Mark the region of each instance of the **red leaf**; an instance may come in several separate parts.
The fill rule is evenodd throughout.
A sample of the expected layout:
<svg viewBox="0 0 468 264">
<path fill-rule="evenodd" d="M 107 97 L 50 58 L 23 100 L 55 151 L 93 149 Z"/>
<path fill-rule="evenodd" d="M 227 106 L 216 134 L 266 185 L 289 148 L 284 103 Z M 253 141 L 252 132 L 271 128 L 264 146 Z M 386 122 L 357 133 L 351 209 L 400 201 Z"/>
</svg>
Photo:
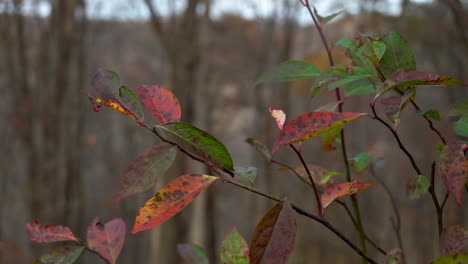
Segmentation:
<svg viewBox="0 0 468 264">
<path fill-rule="evenodd" d="M 455 225 L 457 226 L 451 226 L 443 230 L 440 237 L 440 249 L 441 255 L 444 255 L 454 253 L 461 253 L 461 251 L 464 247 L 468 246 L 468 232 L 464 230 L 461 226 Z"/>
<path fill-rule="evenodd" d="M 289 202 L 285 201 L 276 205 L 265 214 L 257 226 L 251 241 L 249 250 L 250 264 L 268 263 L 269 264 L 283 264 L 287 262 L 293 250 L 295 241 L 297 225 L 296 224 L 295 214 Z"/>
<path fill-rule="evenodd" d="M 166 144 L 162 145 L 158 145 L 150 149 L 136 158 L 128 165 L 120 179 L 119 189 L 115 195 L 114 202 L 117 203 L 122 199 L 131 195 L 143 192 L 155 185 L 158 178 L 166 172 L 175 160 L 176 152 L 176 147 L 171 145 Z"/>
<path fill-rule="evenodd" d="M 111 263 L 115 263 L 119 255 L 124 243 L 125 239 L 126 225 L 124 221 L 120 218 L 116 218 L 110 221 L 104 225 L 98 222 L 99 218 L 97 216 L 88 227 L 87 236 L 87 240 L 89 248 L 99 253 L 102 257 L 106 259 Z"/>
<path fill-rule="evenodd" d="M 139 209 L 136 217 L 134 226 L 130 234 L 132 234 L 156 227 L 169 219 L 178 213 L 190 203 L 213 182 L 218 178 L 216 177 L 198 174 L 193 174 L 189 175 L 183 175 L 173 180 L 168 184 L 161 188 L 154 196 L 154 197 L 147 201 L 144 206 Z"/>
<path fill-rule="evenodd" d="M 174 94 L 169 90 L 163 87 L 156 85 L 141 85 L 135 90 L 141 100 L 145 106 L 158 121 L 162 124 L 170 122 L 176 122 L 180 120 L 181 116 L 181 109 L 178 101 Z"/>
<path fill-rule="evenodd" d="M 31 241 L 42 243 L 58 242 L 63 241 L 72 241 L 79 242 L 78 238 L 76 238 L 68 227 L 59 225 L 57 226 L 45 225 L 40 225 L 38 221 L 33 221 L 27 224 L 26 227 L 27 232 Z"/>
<path fill-rule="evenodd" d="M 284 127 L 272 150 L 273 154 L 281 146 L 305 140 L 315 136 L 318 136 L 346 123 L 367 114 L 363 113 L 357 113 L 347 112 L 343 113 L 335 112 L 309 112 L 301 115 L 290 122 Z"/>
<path fill-rule="evenodd" d="M 461 204 L 464 185 L 468 182 L 468 161 L 465 157 L 464 151 L 463 151 L 466 145 L 460 142 L 456 141 L 452 141 L 447 144 L 442 151 L 441 156 L 439 163 L 439 171 L 447 190 L 454 198 L 459 207 Z"/>
<path fill-rule="evenodd" d="M 345 195 L 350 195 L 354 194 L 371 186 L 373 185 L 371 184 L 365 184 L 355 181 L 351 182 L 348 182 L 335 185 L 329 188 L 322 194 L 321 198 L 323 206 L 323 208 L 327 207 L 330 203 L 336 199 Z"/>
</svg>

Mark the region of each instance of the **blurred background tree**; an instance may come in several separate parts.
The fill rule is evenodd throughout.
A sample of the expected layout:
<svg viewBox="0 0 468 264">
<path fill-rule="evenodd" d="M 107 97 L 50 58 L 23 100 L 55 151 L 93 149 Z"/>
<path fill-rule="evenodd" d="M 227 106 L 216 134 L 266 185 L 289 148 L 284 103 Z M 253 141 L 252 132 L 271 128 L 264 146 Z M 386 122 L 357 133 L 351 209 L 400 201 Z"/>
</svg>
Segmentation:
<svg viewBox="0 0 468 264">
<path fill-rule="evenodd" d="M 237 166 L 256 166 L 260 170 L 256 185 L 260 188 L 295 201 L 307 208 L 312 208 L 312 192 L 299 184 L 292 175 L 264 163 L 243 140 L 248 137 L 256 137 L 270 144 L 278 133 L 268 113 L 268 107 L 283 108 L 291 117 L 331 101 L 332 96 L 325 94 L 312 100 L 308 98 L 309 82 L 297 82 L 286 85 L 253 85 L 258 76 L 280 62 L 290 59 L 305 59 L 323 68 L 327 67 L 326 54 L 305 12 L 295 0 L 254 1 L 202 0 L 133 1 L 71 0 L 0 0 L 0 86 L 2 93 L 0 142 L 3 153 L 0 164 L 0 263 L 29 263 L 43 251 L 27 241 L 23 225 L 31 219 L 39 219 L 42 223 L 67 224 L 82 238 L 87 224 L 97 215 L 104 221 L 121 215 L 130 225 L 137 209 L 152 193 L 146 193 L 113 205 L 111 199 L 121 173 L 128 162 L 155 143 L 154 137 L 127 119 L 108 110 L 95 114 L 86 98 L 78 90 L 88 88 L 90 76 L 98 67 L 116 71 L 126 85 L 133 88 L 140 84 L 159 84 L 174 90 L 183 108 L 183 121 L 193 123 L 215 135 L 225 143 Z M 361 33 L 377 37 L 389 31 L 398 31 L 408 39 L 416 55 L 419 69 L 450 74 L 467 81 L 468 42 L 466 1 L 454 0 L 425 1 L 395 0 L 364 0 L 356 1 L 317 1 L 318 12 L 325 15 L 344 8 L 344 13 L 324 30 L 331 41 Z M 249 239 L 254 227 L 272 202 L 218 183 L 187 210 L 158 229 L 128 237 L 120 263 L 182 263 L 176 252 L 176 243 L 191 242 L 206 246 L 213 260 L 222 238 L 234 224 Z M 405 194 L 405 184 L 411 175 L 410 168 L 395 147 L 387 132 L 378 127 L 368 130 L 363 120 L 350 127 L 350 153 L 366 152 L 370 145 L 386 158 L 378 173 L 396 192 L 403 219 L 403 239 L 409 263 L 426 263 L 437 256 L 437 239 L 433 209 L 427 200 L 410 200 Z M 292 263 L 355 263 L 359 260 L 349 248 L 321 227 L 304 220 Z M 360 196 L 366 231 L 387 250 L 394 247 L 388 199 L 379 194 L 383 191 L 378 186 Z M 436 155 L 435 147 L 424 142 L 433 142 L 433 135 L 420 132 L 426 125 L 415 117 L 416 113 L 409 111 L 402 118 L 401 131 L 419 161 L 427 166 Z M 430 88 L 417 96 L 421 106 L 439 109 L 444 115 L 450 110 L 448 106 L 458 98 L 466 98 L 467 90 Z M 319 152 L 320 142 L 313 140 L 306 144 L 309 161 L 332 170 L 342 171 L 339 153 Z M 457 211 L 451 201 L 446 212 L 446 223 L 468 226 L 467 205 Z M 188 160 L 180 160 L 158 185 L 179 174 L 204 170 Z M 339 208 L 331 207 L 326 214 L 351 236 L 355 235 Z M 346 106 L 347 110 L 366 109 L 367 97 L 351 99 Z M 436 124 L 450 138 L 455 137 L 448 117 Z M 337 51 L 334 56 L 339 63 L 349 63 L 343 55 Z M 278 158 L 294 165 L 286 153 L 279 153 Z M 95 263 L 92 257 L 81 259 L 80 263 Z M 372 178 L 364 174 L 366 181 L 372 182 Z"/>
</svg>

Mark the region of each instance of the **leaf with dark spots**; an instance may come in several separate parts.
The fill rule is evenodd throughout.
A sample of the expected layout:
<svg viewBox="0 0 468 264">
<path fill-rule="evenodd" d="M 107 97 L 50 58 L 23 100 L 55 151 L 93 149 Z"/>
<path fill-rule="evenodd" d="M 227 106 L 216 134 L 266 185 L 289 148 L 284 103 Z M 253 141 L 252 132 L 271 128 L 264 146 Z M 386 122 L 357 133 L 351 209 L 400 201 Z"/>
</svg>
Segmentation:
<svg viewBox="0 0 468 264">
<path fill-rule="evenodd" d="M 465 156 L 464 150 L 466 147 L 466 145 L 458 141 L 452 141 L 447 144 L 444 148 L 440 156 L 439 167 L 439 171 L 444 183 L 446 188 L 449 193 L 455 200 L 459 207 L 461 204 L 464 185 L 468 182 L 468 161 Z"/>
<path fill-rule="evenodd" d="M 104 225 L 98 222 L 100 218 L 96 217 L 91 223 L 88 227 L 87 234 L 87 239 L 88 247 L 93 250 L 97 252 L 100 256 L 104 258 L 113 264 L 115 263 L 120 253 L 123 246 L 125 240 L 126 226 L 125 222 L 120 218 L 116 218 L 108 222 Z"/>
<path fill-rule="evenodd" d="M 296 224 L 295 213 L 288 201 L 285 201 L 276 205 L 266 213 L 258 224 L 255 230 L 250 243 L 249 252 L 250 264 L 286 264 L 294 248 L 297 226 Z"/>
<path fill-rule="evenodd" d="M 228 170 L 233 170 L 233 164 L 231 156 L 223 144 L 215 138 L 206 132 L 188 124 L 177 122 L 173 122 L 162 125 L 157 125 L 153 128 L 160 136 L 169 141 L 176 144 L 183 149 L 201 159 L 208 161 L 221 168 L 224 168 Z"/>
<path fill-rule="evenodd" d="M 136 92 L 145 106 L 158 121 L 162 124 L 170 122 L 176 122 L 180 120 L 181 116 L 181 110 L 180 105 L 175 95 L 169 90 L 163 87 L 156 85 L 140 85 L 136 90 Z"/>
<path fill-rule="evenodd" d="M 454 253 L 460 253 L 468 244 L 468 231 L 465 231 L 463 227 L 456 225 L 444 228 L 440 236 L 439 242 L 441 255 L 444 255 Z"/>
<path fill-rule="evenodd" d="M 454 253 L 452 254 L 450 254 L 442 256 L 435 260 L 436 261 L 431 262 L 431 264 L 464 264 L 468 263 L 468 254 Z"/>
<path fill-rule="evenodd" d="M 323 206 L 323 208 L 325 208 L 332 202 L 336 199 L 341 197 L 345 195 L 352 195 L 356 193 L 372 186 L 372 184 L 366 184 L 360 183 L 356 181 L 351 181 L 353 182 L 348 182 L 335 185 L 334 185 L 326 190 L 322 193 L 321 199 Z"/>
<path fill-rule="evenodd" d="M 247 143 L 253 146 L 262 156 L 265 160 L 270 161 L 271 159 L 271 155 L 270 151 L 263 143 L 256 139 L 252 138 L 248 138 L 244 141 Z"/>
<path fill-rule="evenodd" d="M 42 256 L 40 258 L 33 262 L 33 264 L 70 264 L 74 263 L 79 256 L 80 256 L 84 249 L 84 247 L 80 246 L 65 245 L 56 248 Z"/>
<path fill-rule="evenodd" d="M 78 238 L 76 238 L 68 227 L 60 225 L 55 226 L 47 225 L 42 225 L 37 221 L 33 221 L 25 226 L 30 240 L 35 242 L 42 243 L 46 243 L 66 241 L 72 241 L 79 242 Z"/>
<path fill-rule="evenodd" d="M 161 144 L 163 145 L 158 145 L 151 148 L 136 158 L 128 165 L 120 179 L 118 190 L 115 195 L 114 202 L 117 203 L 122 199 L 129 196 L 146 191 L 155 185 L 160 176 L 161 176 L 168 170 L 175 160 L 176 154 L 176 147 L 168 144 Z"/>
<path fill-rule="evenodd" d="M 313 78 L 317 76 L 321 73 L 320 69 L 314 65 L 304 61 L 288 61 L 281 64 L 275 68 L 268 72 L 262 75 L 256 83 L 277 82 L 284 82 L 303 79 L 308 79 Z"/>
<path fill-rule="evenodd" d="M 325 133 L 344 124 L 367 114 L 363 113 L 357 113 L 347 112 L 343 113 L 335 112 L 309 112 L 301 115 L 290 122 L 286 125 L 280 135 L 277 139 L 271 153 L 275 153 L 280 146 L 302 141 Z"/>
<path fill-rule="evenodd" d="M 189 264 L 209 264 L 209 261 L 208 256 L 204 249 L 197 245 L 191 244 L 178 244 L 177 246 L 177 250 L 180 256 Z"/>
<path fill-rule="evenodd" d="M 412 70 L 401 70 L 393 73 L 380 87 L 378 92 L 374 98 L 374 101 L 379 97 L 385 93 L 397 87 L 405 87 L 415 85 L 465 85 L 462 81 L 450 76 L 442 76 L 435 73 L 424 72 L 420 71 Z"/>
<path fill-rule="evenodd" d="M 249 250 L 248 246 L 246 242 L 239 232 L 238 232 L 236 228 L 233 228 L 230 233 L 226 236 L 221 245 L 221 250 L 220 254 L 221 260 L 223 264 L 249 264 Z"/>
<path fill-rule="evenodd" d="M 119 91 L 119 79 L 116 73 L 108 70 L 98 69 L 94 75 L 91 82 L 91 86 L 98 96 L 100 98 L 103 100 L 112 100 L 116 101 L 118 97 Z"/>
<path fill-rule="evenodd" d="M 379 39 L 385 44 L 386 48 L 385 52 L 380 60 L 379 65 L 381 71 L 386 78 L 390 77 L 393 72 L 401 70 L 416 70 L 416 62 L 414 56 L 410 47 L 407 42 L 399 33 L 395 32 L 391 32 Z"/>
<path fill-rule="evenodd" d="M 125 86 L 121 86 L 119 89 L 119 96 L 118 100 L 122 105 L 125 109 L 132 113 L 137 119 L 137 121 L 142 122 L 144 119 L 144 117 L 142 105 L 137 95 L 133 91 L 129 89 Z"/>
<path fill-rule="evenodd" d="M 154 197 L 147 201 L 144 206 L 139 209 L 136 217 L 134 226 L 131 232 L 132 234 L 156 227 L 169 219 L 178 213 L 195 199 L 197 195 L 206 190 L 207 187 L 217 179 L 217 177 L 198 174 L 192 174 L 190 175 L 183 175 L 178 177 L 163 187 L 156 193 Z"/>
</svg>

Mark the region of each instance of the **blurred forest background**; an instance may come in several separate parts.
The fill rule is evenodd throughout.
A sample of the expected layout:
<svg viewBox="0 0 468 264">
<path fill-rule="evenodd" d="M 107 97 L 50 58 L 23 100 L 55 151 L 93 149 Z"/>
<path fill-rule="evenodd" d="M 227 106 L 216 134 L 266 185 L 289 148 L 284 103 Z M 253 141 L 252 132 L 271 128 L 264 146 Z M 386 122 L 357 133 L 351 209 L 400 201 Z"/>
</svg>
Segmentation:
<svg viewBox="0 0 468 264">
<path fill-rule="evenodd" d="M 236 166 L 255 166 L 259 168 L 256 187 L 285 198 L 315 212 L 313 192 L 290 173 L 264 163 L 251 147 L 244 143 L 246 137 L 255 137 L 271 145 L 278 133 L 267 107 L 282 108 L 287 112 L 290 120 L 297 115 L 333 101 L 333 95 L 325 93 L 311 100 L 309 96 L 310 82 L 253 86 L 257 77 L 283 61 L 293 59 L 306 60 L 324 69 L 328 64 L 325 51 L 304 9 L 294 0 L 255 1 L 251 0 L 141 0 L 137 1 L 67 0 L 0 0 L 0 123 L 0 148 L 2 152 L 0 163 L 0 263 L 29 263 L 51 248 L 28 242 L 24 225 L 34 218 L 44 223 L 68 225 L 79 237 L 84 238 L 87 225 L 98 215 L 103 223 L 115 217 L 123 217 L 130 229 L 137 210 L 153 193 L 149 191 L 113 206 L 111 199 L 124 167 L 140 153 L 157 143 L 154 136 L 125 116 L 105 109 L 97 114 L 79 89 L 89 89 L 90 78 L 98 67 L 118 72 L 122 83 L 133 89 L 142 84 L 160 84 L 176 92 L 183 108 L 182 121 L 191 123 L 211 133 L 223 142 L 231 153 Z M 415 53 L 419 69 L 452 75 L 466 82 L 468 78 L 468 24 L 467 1 L 455 0 L 416 1 L 406 0 L 321 0 L 318 12 L 324 15 L 343 8 L 345 12 L 324 29 L 330 42 L 361 33 L 377 37 L 391 31 L 398 31 L 408 40 Z M 176 250 L 177 243 L 196 243 L 208 249 L 211 258 L 215 257 L 222 239 L 234 225 L 249 242 L 256 224 L 273 202 L 218 182 L 180 214 L 156 229 L 128 236 L 119 263 L 181 263 Z M 428 196 L 412 201 L 406 196 L 406 183 L 413 173 L 410 163 L 402 154 L 388 131 L 377 122 L 363 118 L 346 127 L 349 156 L 372 149 L 385 159 L 376 172 L 395 192 L 402 217 L 403 242 L 409 263 L 426 263 L 438 256 L 437 223 L 432 202 Z M 318 263 L 359 263 L 359 258 L 348 246 L 323 227 L 308 219 L 298 216 L 299 231 L 291 264 Z M 356 177 L 375 186 L 359 194 L 365 231 L 387 251 L 397 246 L 390 219 L 392 215 L 389 198 L 374 178 L 363 172 Z M 408 109 L 402 117 L 400 131 L 405 143 L 429 176 L 431 162 L 437 158 L 437 138 L 413 109 Z M 468 95 L 467 89 L 433 87 L 419 90 L 417 101 L 425 109 L 438 108 L 444 119 L 435 124 L 448 139 L 455 139 L 451 120 L 447 115 L 451 103 Z M 340 152 L 322 152 L 319 139 L 305 143 L 307 162 L 343 173 Z M 340 206 L 333 205 L 325 211 L 326 216 L 350 237 L 358 240 L 351 223 Z M 445 223 L 468 227 L 467 202 L 458 209 L 450 197 L 445 213 Z M 204 173 L 205 169 L 189 160 L 182 159 L 159 181 L 158 186 L 183 173 Z M 369 96 L 351 97 L 344 107 L 346 111 L 368 111 Z M 294 166 L 300 164 L 285 147 L 276 158 Z M 77 263 L 100 263 L 99 259 L 87 253 Z M 349 63 L 342 53 L 334 52 L 336 62 Z M 235 3 L 236 9 L 220 9 L 221 2 Z M 445 194 L 441 181 L 437 177 L 439 198 Z M 372 256 L 378 255 L 374 248 L 368 247 Z"/>
</svg>

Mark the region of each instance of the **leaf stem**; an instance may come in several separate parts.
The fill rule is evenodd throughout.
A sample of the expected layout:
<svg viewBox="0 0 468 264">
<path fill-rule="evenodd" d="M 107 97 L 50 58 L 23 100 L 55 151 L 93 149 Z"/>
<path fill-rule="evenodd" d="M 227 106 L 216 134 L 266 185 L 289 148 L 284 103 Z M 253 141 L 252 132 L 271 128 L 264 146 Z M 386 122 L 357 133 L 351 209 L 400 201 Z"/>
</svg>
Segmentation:
<svg viewBox="0 0 468 264">
<path fill-rule="evenodd" d="M 437 215 L 438 228 L 438 232 L 439 236 L 440 236 L 443 229 L 443 208 L 439 203 L 438 199 L 435 192 L 435 160 L 432 164 L 431 169 L 431 185 L 429 189 L 433 202 L 434 203 Z M 448 196 L 447 194 L 444 200 L 443 204 L 444 206 Z"/>
<path fill-rule="evenodd" d="M 323 208 L 316 186 L 309 169 L 300 151 L 292 144 L 288 145 L 292 148 L 299 158 L 307 174 L 315 195 L 317 206 L 318 213 L 320 217 L 323 217 Z"/>
<path fill-rule="evenodd" d="M 312 10 L 309 0 L 300 0 L 301 4 L 306 7 L 310 15 L 319 34 L 323 44 L 326 50 L 330 66 L 334 66 L 334 63 L 331 50 L 325 37 L 322 26 L 318 21 Z M 365 252 L 366 250 L 366 240 L 363 234 L 364 234 L 362 221 L 360 213 L 359 205 L 356 195 L 351 195 L 350 197 L 352 204 L 357 224 L 357 231 L 358 231 L 361 249 Z M 342 129 L 340 133 L 341 137 L 341 147 L 344 165 L 345 165 L 346 177 L 347 181 L 351 181 L 351 172 L 348 158 L 347 156 L 344 129 Z M 336 98 L 337 101 L 341 101 L 341 96 L 340 91 L 338 86 L 335 90 Z M 339 112 L 343 112 L 343 106 L 341 103 L 338 107 Z M 365 261 L 362 262 L 365 263 Z"/>
</svg>

